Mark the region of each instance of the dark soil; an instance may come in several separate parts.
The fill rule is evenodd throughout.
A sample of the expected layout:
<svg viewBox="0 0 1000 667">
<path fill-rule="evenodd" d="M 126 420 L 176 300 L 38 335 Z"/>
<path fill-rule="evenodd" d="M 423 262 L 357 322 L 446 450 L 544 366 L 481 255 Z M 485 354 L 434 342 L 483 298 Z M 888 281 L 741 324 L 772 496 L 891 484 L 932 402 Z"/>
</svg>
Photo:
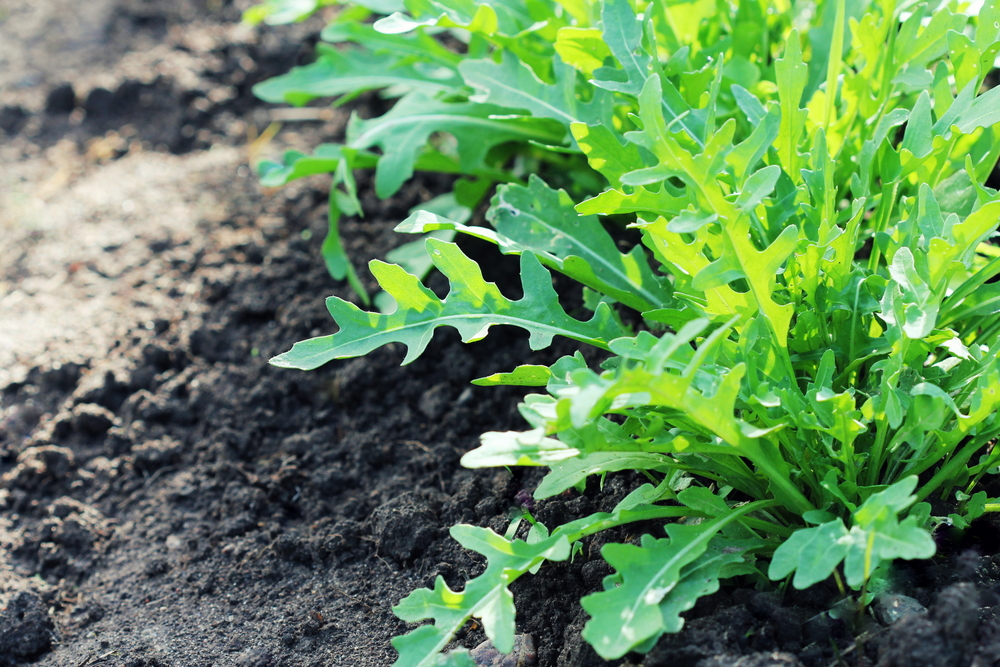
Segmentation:
<svg viewBox="0 0 1000 667">
<path fill-rule="evenodd" d="M 321 297 L 356 298 L 326 275 L 317 256 L 325 225 L 323 179 L 263 193 L 245 166 L 262 151 L 338 139 L 350 108 L 367 114 L 365 99 L 321 122 L 286 126 L 268 149 L 255 140 L 270 122 L 268 109 L 251 98 L 250 85 L 307 57 L 306 44 L 322 22 L 259 31 L 237 25 L 241 6 L 207 0 L 123 1 L 65 5 L 55 1 L 14 4 L 0 24 L 0 61 L 10 66 L 2 76 L 0 212 L 0 506 L 0 665 L 147 667 L 390 665 L 396 656 L 388 640 L 409 628 L 389 608 L 409 592 L 442 576 L 454 588 L 481 571 L 484 563 L 449 539 L 447 528 L 461 521 L 504 531 L 519 492 L 535 487 L 541 471 L 464 471 L 457 462 L 484 431 L 524 428 L 516 409 L 519 390 L 476 388 L 468 380 L 530 361 L 549 363 L 570 346 L 531 354 L 523 337 L 504 329 L 471 346 L 444 332 L 414 364 L 399 368 L 404 351 L 390 347 L 307 374 L 271 368 L 265 360 L 303 338 L 334 329 Z M 830 583 L 801 592 L 730 586 L 698 603 L 681 634 L 663 638 L 651 653 L 616 664 L 715 667 L 802 665 L 960 666 L 1000 664 L 1000 565 L 995 524 L 982 524 L 965 537 L 942 535 L 940 557 L 902 569 L 895 591 L 858 617 Z M 598 555 L 607 540 L 638 540 L 625 530 L 591 537 L 572 563 L 552 564 L 514 584 L 519 632 L 534 636 L 539 667 L 605 665 L 579 637 L 587 617 L 577 602 L 611 572 Z M 388 203 L 365 194 L 366 218 L 343 225 L 352 258 L 380 257 L 402 240 L 390 231 L 412 206 L 442 191 L 448 183 L 420 176 Z M 535 516 L 549 526 L 613 506 L 642 480 L 613 474 L 603 487 L 537 504 Z M 510 264 L 475 243 L 465 247 L 512 296 L 517 289 Z M 455 641 L 471 649 L 485 638 L 472 624 Z"/>
</svg>

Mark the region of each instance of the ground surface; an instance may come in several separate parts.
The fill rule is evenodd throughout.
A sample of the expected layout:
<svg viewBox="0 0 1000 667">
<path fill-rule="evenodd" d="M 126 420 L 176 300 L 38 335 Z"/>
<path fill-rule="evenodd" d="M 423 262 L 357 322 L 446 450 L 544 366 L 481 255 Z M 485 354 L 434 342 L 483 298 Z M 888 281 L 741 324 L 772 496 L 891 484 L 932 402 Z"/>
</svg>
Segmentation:
<svg viewBox="0 0 1000 667">
<path fill-rule="evenodd" d="M 503 330 L 470 347 L 444 334 L 425 357 L 401 369 L 402 350 L 390 348 L 308 374 L 270 368 L 265 360 L 305 337 L 333 329 L 321 297 L 351 294 L 325 274 L 317 258 L 325 221 L 323 180 L 264 193 L 246 166 L 263 151 L 339 138 L 349 111 L 338 111 L 328 122 L 288 125 L 266 148 L 258 138 L 270 122 L 269 111 L 250 96 L 250 84 L 286 69 L 308 53 L 301 45 L 322 23 L 256 31 L 238 24 L 241 7 L 214 0 L 96 0 L 92 2 L 1 0 L 0 9 L 0 610 L 0 665 L 34 661 L 45 667 L 382 666 L 396 658 L 388 639 L 407 629 L 389 611 L 394 602 L 440 574 L 455 588 L 483 566 L 448 538 L 447 527 L 462 521 L 503 531 L 517 492 L 534 487 L 540 474 L 462 470 L 457 461 L 483 431 L 521 428 L 516 391 L 471 387 L 468 380 L 529 361 L 550 362 L 569 347 L 531 355 L 524 340 Z M 648 667 L 879 664 L 884 667 L 999 664 L 996 526 L 984 525 L 957 543 L 943 535 L 938 559 L 904 571 L 897 588 L 911 598 L 890 599 L 854 624 L 826 613 L 837 598 L 833 585 L 788 595 L 729 587 L 699 603 L 682 634 L 664 639 L 647 657 L 630 656 Z M 514 584 L 519 631 L 534 635 L 540 667 L 603 665 L 579 637 L 587 617 L 577 602 L 610 572 L 598 555 L 603 541 L 637 538 L 621 533 L 591 537 L 573 563 L 553 565 Z M 365 195 L 366 220 L 348 220 L 343 231 L 352 257 L 380 257 L 401 241 L 390 231 L 410 207 L 440 192 L 444 184 L 419 177 L 389 203 Z M 604 487 L 538 504 L 535 515 L 549 525 L 612 506 L 639 482 L 627 476 L 611 476 Z M 493 279 L 510 279 L 509 267 L 473 244 L 466 251 L 489 259 Z M 470 626 L 457 641 L 470 648 L 483 640 L 482 630 Z M 931 608 L 890 625 L 898 610 Z M 351 107 L 367 114 L 363 98 Z"/>
</svg>

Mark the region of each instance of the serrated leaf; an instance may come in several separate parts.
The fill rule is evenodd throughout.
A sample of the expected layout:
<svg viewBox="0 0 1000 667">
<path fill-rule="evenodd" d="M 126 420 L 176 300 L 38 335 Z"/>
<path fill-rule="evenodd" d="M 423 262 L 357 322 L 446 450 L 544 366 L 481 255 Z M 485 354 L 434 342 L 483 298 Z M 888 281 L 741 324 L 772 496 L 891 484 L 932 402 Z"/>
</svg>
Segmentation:
<svg viewBox="0 0 1000 667">
<path fill-rule="evenodd" d="M 644 166 L 641 156 L 635 144 L 626 141 L 624 145 L 612 130 L 603 125 L 588 125 L 581 123 L 572 123 L 570 130 L 579 147 L 587 157 L 590 166 L 607 178 L 610 183 L 616 184 L 623 174 L 633 171 Z"/>
<path fill-rule="evenodd" d="M 741 185 L 750 175 L 758 163 L 777 139 L 780 129 L 780 111 L 778 106 L 772 103 L 758 121 L 754 123 L 754 128 L 749 137 L 735 147 L 726 157 L 726 161 L 733 167 Z"/>
<path fill-rule="evenodd" d="M 780 128 L 775 144 L 782 165 L 786 173 L 795 181 L 799 181 L 800 160 L 798 150 L 805 128 L 806 111 L 799 108 L 808 78 L 808 68 L 803 61 L 799 33 L 794 29 L 788 37 L 783 57 L 775 61 L 776 81 L 779 93 L 781 116 Z"/>
<path fill-rule="evenodd" d="M 551 377 L 551 371 L 545 366 L 525 364 L 517 367 L 509 373 L 495 373 L 489 376 L 472 380 L 472 384 L 480 386 L 499 386 L 503 385 L 526 386 L 545 386 Z"/>
<path fill-rule="evenodd" d="M 542 143 L 560 143 L 565 133 L 559 126 L 540 119 L 512 118 L 495 118 L 505 110 L 493 105 L 464 102 L 454 103 L 444 102 L 416 91 L 401 98 L 387 114 L 370 120 L 362 120 L 353 115 L 347 129 L 347 143 L 355 149 L 368 149 L 376 145 L 383 150 L 376 167 L 375 190 L 380 198 L 389 198 L 411 177 L 419 154 L 431 136 L 438 132 L 448 132 L 456 138 L 460 169 L 469 174 L 485 167 L 484 159 L 492 148 L 502 143 L 516 141 L 536 141 Z"/>
<path fill-rule="evenodd" d="M 616 189 L 610 189 L 577 205 L 576 210 L 583 215 L 615 215 L 642 212 L 671 217 L 680 214 L 688 204 L 688 199 L 684 197 L 675 197 L 663 192 L 655 193 L 642 187 L 636 187 L 630 194 L 626 194 Z"/>
<path fill-rule="evenodd" d="M 597 451 L 552 464 L 550 471 L 543 479 L 533 494 L 535 499 L 539 500 L 551 497 L 577 485 L 591 475 L 624 470 L 668 470 L 676 465 L 667 455 L 653 453 L 620 451 L 601 452 Z"/>
<path fill-rule="evenodd" d="M 849 585 L 857 589 L 873 574 L 883 560 L 928 558 L 935 553 L 936 547 L 929 532 L 918 525 L 916 517 L 909 517 L 900 522 L 897 516 L 917 500 L 913 492 L 918 478 L 912 475 L 874 494 L 853 512 L 851 530 L 847 531 L 840 519 L 814 527 L 797 531 L 776 550 L 769 571 L 769 578 L 779 579 L 796 570 L 796 576 L 793 582 L 796 588 L 804 588 L 830 576 L 837 565 L 843 560 L 845 576 Z"/>
<path fill-rule="evenodd" d="M 717 590 L 719 572 L 724 565 L 740 560 L 739 553 L 726 553 L 721 549 L 706 554 L 711 541 L 721 527 L 734 519 L 734 514 L 693 526 L 670 524 L 665 527 L 669 539 L 657 539 L 644 534 L 640 546 L 621 544 L 607 544 L 602 549 L 602 556 L 617 572 L 618 586 L 583 598 L 580 603 L 591 616 L 583 629 L 583 636 L 604 659 L 616 659 L 656 638 L 663 633 L 680 631 L 684 621 L 678 614 L 692 607 L 698 597 Z"/>
<path fill-rule="evenodd" d="M 773 580 L 781 580 L 794 571 L 793 586 L 798 589 L 805 589 L 830 577 L 837 566 L 843 561 L 848 551 L 848 545 L 840 541 L 847 536 L 848 532 L 841 519 L 837 519 L 818 526 L 799 530 L 778 547 L 773 556 L 767 575 Z"/>
<path fill-rule="evenodd" d="M 461 460 L 463 466 L 469 468 L 508 466 L 530 466 L 551 465 L 578 456 L 581 452 L 556 439 L 545 437 L 544 429 L 536 429 L 526 432 L 487 432 L 481 436 L 479 447 L 465 454 Z"/>
<path fill-rule="evenodd" d="M 430 667 L 438 664 L 438 654 L 471 616 L 481 618 L 487 635 L 501 652 L 510 652 L 514 644 L 514 609 L 512 596 L 507 587 L 518 577 L 543 560 L 564 560 L 569 557 L 570 543 L 563 534 L 557 534 L 532 545 L 520 540 L 509 541 L 490 530 L 467 525 L 457 525 L 450 530 L 451 536 L 464 547 L 487 557 L 487 568 L 481 575 L 469 581 L 462 592 L 453 592 L 439 575 L 433 589 L 417 589 L 392 609 L 398 617 L 407 622 L 415 622 L 430 618 L 435 624 L 422 626 L 405 635 L 394 638 L 391 642 L 400 655 L 392 667 Z"/>
<path fill-rule="evenodd" d="M 424 232 L 436 229 L 453 229 L 496 243 L 505 254 L 534 253 L 548 266 L 573 278 L 585 285 L 639 310 L 648 310 L 672 301 L 670 293 L 654 275 L 641 248 L 637 247 L 627 254 L 621 253 L 595 216 L 580 216 L 565 191 L 551 189 L 537 176 L 531 175 L 528 186 L 512 185 L 499 186 L 487 215 L 495 230 L 463 225 L 424 213 L 411 216 L 397 227 L 397 231 Z"/>
<path fill-rule="evenodd" d="M 365 313 L 350 303 L 335 297 L 327 299 L 327 307 L 340 328 L 337 334 L 309 339 L 295 344 L 291 350 L 273 358 L 270 363 L 280 367 L 310 370 L 334 359 L 361 356 L 385 344 L 397 342 L 406 345 L 407 351 L 403 364 L 410 363 L 424 351 L 437 327 L 452 326 L 458 330 L 464 343 L 484 339 L 492 325 L 506 324 L 523 328 L 530 333 L 529 343 L 533 350 L 547 347 L 556 334 L 601 347 L 614 338 L 619 330 L 608 307 L 603 303 L 588 322 L 581 322 L 566 315 L 559 303 L 548 273 L 531 252 L 521 255 L 521 274 L 525 297 L 514 302 L 503 296 L 495 285 L 484 280 L 478 266 L 454 245 L 428 238 L 427 247 L 434 265 L 450 279 L 452 289 L 447 298 L 440 300 L 415 277 L 396 266 L 374 261 L 369 265 L 381 287 L 396 300 L 399 309 L 392 314 Z"/>
<path fill-rule="evenodd" d="M 459 65 L 459 70 L 466 83 L 478 91 L 472 100 L 526 111 L 537 118 L 549 118 L 559 121 L 568 129 L 573 122 L 593 124 L 606 122 L 610 114 L 610 95 L 603 91 L 596 91 L 591 101 L 586 103 L 577 99 L 575 89 L 575 72 L 556 57 L 554 61 L 556 84 L 550 85 L 540 81 L 533 72 L 508 53 L 504 53 L 502 61 L 498 64 L 489 59 L 479 60 L 466 60 Z"/>
<path fill-rule="evenodd" d="M 551 189 L 539 178 L 532 174 L 527 187 L 516 185 L 501 186 L 487 215 L 499 235 L 509 239 L 519 247 L 551 259 L 556 268 L 587 286 L 639 310 L 660 307 L 671 301 L 670 293 L 654 275 L 641 248 L 637 246 L 630 253 L 622 254 L 595 216 L 580 216 L 573 206 L 573 202 L 564 191 Z"/>
<path fill-rule="evenodd" d="M 605 0 L 602 5 L 602 32 L 604 40 L 611 52 L 621 65 L 623 69 L 602 68 L 594 72 L 594 84 L 606 90 L 634 95 L 638 95 L 642 88 L 649 73 L 650 57 L 642 46 L 643 29 L 628 0 Z"/>
<path fill-rule="evenodd" d="M 448 91 L 461 85 L 461 80 L 452 69 L 417 63 L 409 65 L 392 54 L 376 54 L 360 49 L 338 50 L 321 44 L 317 46 L 319 56 L 316 61 L 308 65 L 293 68 L 289 73 L 269 79 L 252 87 L 254 94 L 264 101 L 275 103 L 285 102 L 295 105 L 302 105 L 317 97 L 329 97 L 362 91 L 393 86 L 431 91 Z"/>
</svg>

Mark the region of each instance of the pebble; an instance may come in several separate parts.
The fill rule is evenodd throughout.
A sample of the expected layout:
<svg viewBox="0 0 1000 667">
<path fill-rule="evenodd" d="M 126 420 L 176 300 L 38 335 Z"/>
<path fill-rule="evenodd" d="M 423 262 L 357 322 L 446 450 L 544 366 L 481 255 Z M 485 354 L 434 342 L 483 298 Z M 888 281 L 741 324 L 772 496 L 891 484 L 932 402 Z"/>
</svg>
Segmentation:
<svg viewBox="0 0 1000 667">
<path fill-rule="evenodd" d="M 885 626 L 891 625 L 905 616 L 925 612 L 926 608 L 915 599 L 908 596 L 897 594 L 884 594 L 877 597 L 874 602 L 873 609 L 876 619 Z"/>
<path fill-rule="evenodd" d="M 490 640 L 485 641 L 474 648 L 470 654 L 477 667 L 533 667 L 537 661 L 537 651 L 533 636 L 529 634 L 515 635 L 513 650 L 508 654 L 501 653 Z"/>
</svg>

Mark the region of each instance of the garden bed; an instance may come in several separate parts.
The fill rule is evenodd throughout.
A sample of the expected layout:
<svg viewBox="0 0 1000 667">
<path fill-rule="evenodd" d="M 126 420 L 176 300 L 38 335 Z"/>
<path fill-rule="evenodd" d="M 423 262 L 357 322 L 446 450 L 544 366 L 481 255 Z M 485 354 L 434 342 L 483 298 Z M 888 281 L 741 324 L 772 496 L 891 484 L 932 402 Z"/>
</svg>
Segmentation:
<svg viewBox="0 0 1000 667">
<path fill-rule="evenodd" d="M 346 285 L 332 282 L 318 258 L 326 223 L 324 180 L 306 180 L 279 191 L 262 191 L 246 164 L 263 150 L 269 110 L 250 96 L 250 84 L 285 70 L 299 58 L 300 42 L 321 25 L 261 30 L 240 26 L 238 6 L 177 1 L 88 3 L 80 30 L 59 22 L 81 10 L 67 3 L 16 3 L 0 27 L 0 57 L 11 64 L 3 76 L 0 258 L 0 598 L 0 664 L 136 667 L 390 665 L 396 656 L 388 641 L 408 628 L 389 609 L 414 588 L 431 584 L 438 574 L 456 589 L 484 566 L 449 537 L 447 528 L 462 521 L 504 532 L 520 491 L 534 489 L 542 474 L 529 470 L 469 471 L 457 463 L 484 431 L 522 428 L 516 405 L 523 390 L 474 387 L 468 381 L 524 362 L 551 364 L 570 344 L 530 354 L 525 336 L 500 328 L 479 344 L 463 345 L 451 331 L 414 364 L 399 368 L 404 350 L 390 347 L 307 374 L 266 365 L 293 342 L 332 329 L 319 296 L 352 297 Z M 940 532 L 936 559 L 901 566 L 896 597 L 879 600 L 872 615 L 830 617 L 839 593 L 832 583 L 786 594 L 728 587 L 698 602 L 681 634 L 665 636 L 647 657 L 632 662 L 653 666 L 879 665 L 994 665 L 1000 658 L 1000 551 L 995 523 L 983 519 L 965 536 Z M 611 572 L 598 553 L 607 540 L 638 543 L 638 536 L 621 530 L 588 538 L 572 562 L 551 564 L 513 584 L 520 632 L 534 636 L 539 667 L 606 665 L 579 636 L 587 617 L 578 602 Z M 446 183 L 419 175 L 391 200 L 379 203 L 361 175 L 366 220 L 347 219 L 341 229 L 354 258 L 382 257 L 403 239 L 391 231 L 411 207 L 443 191 Z M 644 479 L 617 473 L 603 485 L 538 503 L 533 514 L 548 526 L 612 507 Z M 351 109 L 367 116 L 380 101 L 368 95 L 316 122 L 286 124 L 275 145 L 298 146 L 339 138 Z M 516 259 L 496 260 L 489 246 L 463 241 L 464 251 L 486 263 L 506 294 L 515 296 Z M 458 635 L 456 644 L 474 648 L 485 636 L 474 624 Z"/>
</svg>

